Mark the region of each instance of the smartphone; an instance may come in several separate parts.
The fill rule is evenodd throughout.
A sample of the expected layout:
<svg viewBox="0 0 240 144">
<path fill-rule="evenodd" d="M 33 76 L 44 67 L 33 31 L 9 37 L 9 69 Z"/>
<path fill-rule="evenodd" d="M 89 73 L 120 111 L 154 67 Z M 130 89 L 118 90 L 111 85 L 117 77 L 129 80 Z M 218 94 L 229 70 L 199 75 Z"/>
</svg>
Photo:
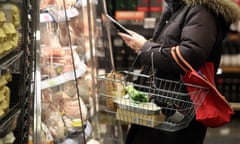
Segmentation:
<svg viewBox="0 0 240 144">
<path fill-rule="evenodd" d="M 116 29 L 120 32 L 127 33 L 125 34 L 131 35 L 126 29 L 126 28 L 113 18 L 109 15 L 107 13 L 106 16 L 112 23 Z"/>
</svg>

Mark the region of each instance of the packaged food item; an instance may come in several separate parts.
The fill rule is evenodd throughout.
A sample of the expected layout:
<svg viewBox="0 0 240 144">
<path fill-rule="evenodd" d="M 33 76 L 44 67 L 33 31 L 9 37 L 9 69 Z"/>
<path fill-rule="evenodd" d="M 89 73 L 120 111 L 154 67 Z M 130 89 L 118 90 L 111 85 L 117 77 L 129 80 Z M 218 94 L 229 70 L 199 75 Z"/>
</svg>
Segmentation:
<svg viewBox="0 0 240 144">
<path fill-rule="evenodd" d="M 6 111 L 8 111 L 10 104 L 10 89 L 7 85 L 7 83 L 11 81 L 12 80 L 12 76 L 9 72 L 4 74 L 0 77 L 0 117 L 6 113 Z"/>
<path fill-rule="evenodd" d="M 14 132 L 10 132 L 10 133 L 6 135 L 3 139 L 3 144 L 13 144 L 16 138 L 15 137 L 13 133 Z"/>
<path fill-rule="evenodd" d="M 70 96 L 68 95 L 64 92 L 62 92 L 61 102 L 60 106 L 60 110 L 63 112 L 69 117 L 73 119 L 79 119 L 81 115 L 82 117 L 82 118 L 85 122 L 87 119 L 87 108 L 84 102 L 81 98 L 78 98 L 77 94 L 74 94 L 74 96 Z"/>
<path fill-rule="evenodd" d="M 105 94 L 107 95 L 106 98 L 106 106 L 109 110 L 114 111 L 116 111 L 117 106 L 115 102 L 114 101 L 115 99 L 123 97 L 126 93 L 124 85 L 122 82 L 125 76 L 117 72 L 113 71 L 111 73 L 107 74 L 105 82 Z"/>
<path fill-rule="evenodd" d="M 20 16 L 20 11 L 17 5 L 10 3 L 4 3 L 0 5 L 0 9 L 5 12 L 5 15 L 7 15 L 7 21 L 13 24 L 16 29 L 18 29 L 20 25 L 21 21 L 19 20 L 21 19 Z"/>
<path fill-rule="evenodd" d="M 4 12 L 0 11 L 0 53 L 1 55 L 4 51 L 5 49 L 4 46 L 5 48 L 6 35 L 3 29 L 3 24 L 5 23 L 6 19 Z"/>
<path fill-rule="evenodd" d="M 16 34 L 17 31 L 16 31 L 14 27 L 11 26 L 12 24 L 13 23 L 5 22 L 2 27 L 3 30 L 6 36 L 5 43 L 4 41 L 5 46 L 4 47 L 4 51 L 7 51 L 11 49 L 12 47 L 13 49 L 12 38 L 15 33 Z"/>
<path fill-rule="evenodd" d="M 2 28 L 0 28 L 0 54 L 2 54 L 3 53 L 5 48 L 4 49 L 4 44 L 3 44 L 5 40 L 6 36 Z"/>
<path fill-rule="evenodd" d="M 174 104 L 174 103 L 170 101 L 168 102 L 163 102 L 165 103 L 161 102 L 161 103 L 159 102 L 157 103 L 161 105 L 162 109 L 161 111 L 164 116 L 165 116 L 166 120 L 166 121 L 177 122 L 181 122 L 184 118 L 185 117 L 184 114 L 183 114 L 177 110 L 177 107 L 180 107 L 176 105 L 178 104 Z"/>
<path fill-rule="evenodd" d="M 65 135 L 65 130 L 64 123 L 62 119 L 62 117 L 57 107 L 57 104 L 49 103 L 42 103 L 42 121 L 45 123 L 51 134 L 54 139 L 60 139 L 64 137 Z"/>
<path fill-rule="evenodd" d="M 7 41 L 9 46 L 8 46 L 6 50 L 10 50 L 9 49 L 17 47 L 18 43 L 18 33 L 13 24 L 9 22 L 5 22 L 3 25 L 3 29 L 6 35 Z"/>
<path fill-rule="evenodd" d="M 0 11 L 0 21 L 1 25 L 0 25 L 1 27 L 3 23 L 7 21 L 6 20 L 5 13 L 2 11 Z"/>
</svg>

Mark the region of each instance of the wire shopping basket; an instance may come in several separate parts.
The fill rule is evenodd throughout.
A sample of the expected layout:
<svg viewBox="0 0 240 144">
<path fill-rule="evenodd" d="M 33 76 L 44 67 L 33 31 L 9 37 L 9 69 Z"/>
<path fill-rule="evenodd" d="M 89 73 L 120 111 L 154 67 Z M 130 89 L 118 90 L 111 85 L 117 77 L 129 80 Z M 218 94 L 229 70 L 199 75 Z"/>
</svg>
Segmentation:
<svg viewBox="0 0 240 144">
<path fill-rule="evenodd" d="M 208 93 L 209 88 L 188 83 L 184 83 L 183 81 L 179 80 L 172 80 L 155 76 L 156 70 L 153 63 L 153 52 L 151 55 L 151 63 L 152 61 L 151 71 L 152 73 L 148 75 L 140 73 L 130 71 L 126 71 L 110 73 L 105 74 L 97 76 L 97 80 L 103 82 L 98 89 L 99 98 L 103 100 L 100 101 L 105 101 L 105 111 L 115 115 L 117 120 L 129 123 L 134 124 L 150 127 L 167 131 L 176 131 L 184 128 L 188 126 L 193 119 L 195 115 L 195 111 L 200 107 Z M 131 69 L 132 71 L 138 57 L 138 55 Z M 187 88 L 192 88 L 191 92 L 188 92 Z"/>
<path fill-rule="evenodd" d="M 124 122 L 146 126 L 167 131 L 176 131 L 186 127 L 191 122 L 195 115 L 195 112 L 202 103 L 208 90 L 208 88 L 190 84 L 183 83 L 182 81 L 177 81 L 165 79 L 128 71 L 124 71 L 120 73 L 126 77 L 119 79 L 110 77 L 106 74 L 97 76 L 97 80 L 103 82 L 104 86 L 98 89 L 99 98 L 106 102 L 105 109 L 106 111 L 114 113 L 116 117 L 116 119 Z M 191 87 L 195 89 L 195 91 L 191 93 L 191 98 L 185 86 Z M 135 83 L 135 79 L 139 79 L 140 78 L 144 79 L 145 84 Z M 109 100 L 115 105 L 115 109 L 112 108 L 112 105 L 109 106 Z"/>
</svg>

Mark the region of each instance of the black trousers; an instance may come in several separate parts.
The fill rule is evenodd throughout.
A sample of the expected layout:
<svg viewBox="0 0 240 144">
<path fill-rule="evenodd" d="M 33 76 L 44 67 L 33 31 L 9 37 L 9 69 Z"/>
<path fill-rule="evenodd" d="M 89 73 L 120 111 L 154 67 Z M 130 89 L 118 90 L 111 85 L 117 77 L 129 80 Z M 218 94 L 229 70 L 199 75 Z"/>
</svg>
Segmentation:
<svg viewBox="0 0 240 144">
<path fill-rule="evenodd" d="M 125 144 L 203 144 L 207 129 L 207 128 L 200 123 L 193 120 L 189 125 L 189 126 L 181 130 L 174 132 L 168 132 L 157 129 L 141 126 L 132 124 L 128 132 Z"/>
</svg>

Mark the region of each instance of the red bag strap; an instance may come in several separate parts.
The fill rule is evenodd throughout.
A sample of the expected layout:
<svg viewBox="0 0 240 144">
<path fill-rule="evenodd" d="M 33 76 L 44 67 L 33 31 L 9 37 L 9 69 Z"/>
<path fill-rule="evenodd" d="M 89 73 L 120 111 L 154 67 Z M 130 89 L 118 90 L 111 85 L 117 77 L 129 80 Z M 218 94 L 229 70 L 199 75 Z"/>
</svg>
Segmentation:
<svg viewBox="0 0 240 144">
<path fill-rule="evenodd" d="M 179 46 L 175 46 L 177 47 L 173 47 L 171 50 L 171 54 L 173 58 L 175 61 L 179 66 L 180 67 L 186 72 L 193 71 L 195 71 L 191 65 L 185 60 L 181 54 L 180 49 L 179 51 Z M 218 90 L 215 85 L 212 84 L 209 80 L 204 78 L 205 82 L 209 84 L 214 91 L 217 91 L 215 92 L 219 94 L 218 95 L 224 102 L 230 106 L 228 102 L 225 98 Z M 184 64 L 185 66 L 182 65 Z"/>
<path fill-rule="evenodd" d="M 176 47 L 172 47 L 171 50 L 171 54 L 173 58 L 178 65 L 185 73 L 189 71 L 186 67 L 185 69 L 185 65 L 184 67 L 183 65 L 179 60 L 176 54 Z"/>
<path fill-rule="evenodd" d="M 184 64 L 189 70 L 194 71 L 193 67 L 184 59 L 180 51 L 179 46 L 176 46 L 176 53 L 177 55 Z"/>
</svg>

